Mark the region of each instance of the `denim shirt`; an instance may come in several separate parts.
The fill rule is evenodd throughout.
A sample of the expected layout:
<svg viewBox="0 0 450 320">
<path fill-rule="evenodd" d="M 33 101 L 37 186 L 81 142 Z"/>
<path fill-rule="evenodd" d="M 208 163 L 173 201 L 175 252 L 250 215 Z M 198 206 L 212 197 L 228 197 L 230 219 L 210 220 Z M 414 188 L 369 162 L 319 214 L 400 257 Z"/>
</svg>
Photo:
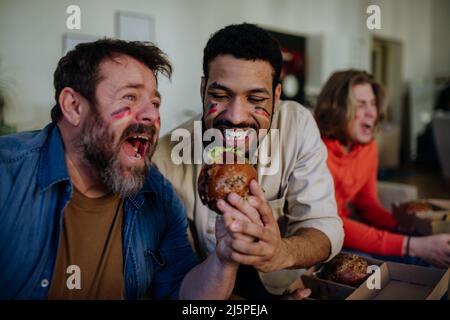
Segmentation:
<svg viewBox="0 0 450 320">
<path fill-rule="evenodd" d="M 72 195 L 72 185 L 68 173 L 64 155 L 64 149 L 59 128 L 52 123 L 41 130 L 0 137 L 0 299 L 47 299 L 55 264 L 60 241 L 64 209 Z M 182 280 L 188 271 L 197 264 L 197 259 L 192 250 L 187 237 L 187 220 L 184 207 L 168 181 L 152 166 L 149 170 L 148 178 L 139 193 L 124 200 L 123 245 L 125 298 L 130 299 L 138 299 L 148 295 L 155 299 L 177 299 Z"/>
</svg>

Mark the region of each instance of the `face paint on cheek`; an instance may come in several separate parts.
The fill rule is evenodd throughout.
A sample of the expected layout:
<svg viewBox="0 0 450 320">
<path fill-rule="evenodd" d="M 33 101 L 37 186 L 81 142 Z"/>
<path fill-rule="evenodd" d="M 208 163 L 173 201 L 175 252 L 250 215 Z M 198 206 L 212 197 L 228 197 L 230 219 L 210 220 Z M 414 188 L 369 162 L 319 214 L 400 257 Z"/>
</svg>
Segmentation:
<svg viewBox="0 0 450 320">
<path fill-rule="evenodd" d="M 155 133 L 152 140 L 152 144 L 154 145 L 156 144 L 158 140 L 160 127 L 161 125 L 161 121 L 159 115 L 158 118 L 155 120 L 153 125 L 155 129 Z"/>
<path fill-rule="evenodd" d="M 155 128 L 159 131 L 161 125 L 161 121 L 159 116 L 158 119 L 156 119 L 154 124 Z"/>
<path fill-rule="evenodd" d="M 206 117 L 210 116 L 218 111 L 217 105 L 216 103 L 212 103 L 207 106 L 207 110 Z"/>
<path fill-rule="evenodd" d="M 270 119 L 270 116 L 266 110 L 261 107 L 256 107 L 254 113 L 257 115 L 265 117 L 266 119 Z"/>
<path fill-rule="evenodd" d="M 114 120 L 113 122 L 114 126 L 119 126 L 123 124 L 128 122 L 132 116 L 133 116 L 131 111 L 127 107 L 118 110 L 112 113 L 111 114 L 111 115 Z"/>
<path fill-rule="evenodd" d="M 112 117 L 117 120 L 122 119 L 126 117 L 131 115 L 131 111 L 127 108 L 122 108 L 112 113 L 111 114 Z"/>
</svg>

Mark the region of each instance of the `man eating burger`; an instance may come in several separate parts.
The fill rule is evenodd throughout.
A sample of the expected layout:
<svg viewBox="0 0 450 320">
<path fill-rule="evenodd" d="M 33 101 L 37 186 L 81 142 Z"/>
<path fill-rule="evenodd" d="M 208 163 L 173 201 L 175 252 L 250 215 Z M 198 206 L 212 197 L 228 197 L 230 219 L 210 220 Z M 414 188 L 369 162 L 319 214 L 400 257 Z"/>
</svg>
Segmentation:
<svg viewBox="0 0 450 320">
<path fill-rule="evenodd" d="M 196 145 L 202 145 L 211 138 L 208 130 L 215 129 L 223 148 L 235 148 L 240 145 L 248 161 L 255 164 L 258 178 L 244 181 L 250 195 L 243 197 L 228 189 L 225 197 L 218 198 L 213 209 L 203 203 L 207 196 L 199 193 L 197 183 L 203 166 L 194 161 L 181 163 L 173 158 L 179 141 L 171 141 L 171 133 L 162 138 L 156 152 L 155 163 L 164 175 L 171 181 L 187 208 L 188 216 L 193 222 L 193 237 L 200 256 L 205 258 L 215 251 L 216 237 L 214 230 L 216 219 L 231 221 L 230 230 L 237 233 L 231 242 L 229 255 L 232 260 L 241 264 L 236 282 L 235 293 L 245 298 L 278 298 L 289 292 L 300 299 L 306 295 L 305 291 L 296 291 L 296 281 L 306 267 L 331 259 L 340 251 L 343 241 L 343 230 L 341 220 L 337 217 L 332 178 L 326 166 L 326 151 L 315 122 L 310 112 L 298 103 L 291 101 L 280 101 L 281 90 L 280 79 L 282 60 L 279 44 L 266 31 L 255 25 L 244 23 L 237 25 L 230 25 L 214 33 L 204 49 L 203 64 L 203 75 L 200 88 L 203 108 L 202 115 L 182 125 L 172 132 L 190 132 L 192 137 L 196 127 L 201 127 L 204 135 L 190 145 L 195 154 Z M 276 151 L 263 159 L 268 149 Z M 233 169 L 225 181 L 233 180 Z"/>
</svg>

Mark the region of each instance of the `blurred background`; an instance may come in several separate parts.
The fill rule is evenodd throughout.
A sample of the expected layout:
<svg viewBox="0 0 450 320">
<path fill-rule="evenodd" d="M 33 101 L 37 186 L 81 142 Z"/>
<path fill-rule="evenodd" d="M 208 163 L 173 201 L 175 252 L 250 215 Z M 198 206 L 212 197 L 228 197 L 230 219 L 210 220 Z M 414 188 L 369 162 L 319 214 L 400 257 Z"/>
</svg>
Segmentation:
<svg viewBox="0 0 450 320">
<path fill-rule="evenodd" d="M 172 82 L 160 78 L 160 87 L 163 97 L 161 112 L 162 134 L 166 133 L 182 122 L 201 111 L 201 102 L 199 94 L 203 49 L 211 33 L 231 23 L 249 22 L 258 24 L 273 33 L 282 44 L 284 63 L 283 78 L 284 98 L 297 100 L 309 108 L 313 108 L 316 97 L 324 83 L 333 71 L 352 68 L 364 69 L 374 74 L 375 78 L 386 86 L 389 94 L 389 105 L 387 121 L 377 136 L 380 152 L 380 180 L 411 183 L 419 187 L 419 197 L 450 197 L 450 92 L 450 0 L 228 0 L 70 0 L 0 0 L 0 134 L 43 128 L 50 120 L 50 109 L 54 104 L 53 73 L 61 56 L 77 43 L 105 37 L 121 38 L 128 40 L 151 40 L 167 53 L 174 67 Z M 369 30 L 365 23 L 370 15 L 365 12 L 372 3 L 381 8 L 381 30 Z M 69 30 L 66 23 L 74 12 L 65 10 L 73 4 L 80 8 L 80 29 Z"/>
</svg>

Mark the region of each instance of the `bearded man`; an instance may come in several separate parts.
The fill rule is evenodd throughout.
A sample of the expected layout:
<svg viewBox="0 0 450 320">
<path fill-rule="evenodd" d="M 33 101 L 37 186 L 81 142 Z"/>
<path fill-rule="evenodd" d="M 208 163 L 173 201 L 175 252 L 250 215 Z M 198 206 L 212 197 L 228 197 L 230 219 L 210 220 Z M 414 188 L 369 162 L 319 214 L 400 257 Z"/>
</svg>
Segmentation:
<svg viewBox="0 0 450 320">
<path fill-rule="evenodd" d="M 218 243 L 216 253 L 199 266 L 187 238 L 187 223 L 185 209 L 170 184 L 151 163 L 159 134 L 161 96 L 157 89 L 157 77 L 160 73 L 170 77 L 172 68 L 164 53 L 152 44 L 105 39 L 80 45 L 60 59 L 54 75 L 55 96 L 56 104 L 51 112 L 52 122 L 41 130 L 0 137 L 0 299 L 135 299 L 147 296 L 154 298 L 225 299 L 231 294 L 238 264 L 230 260 L 227 245 L 232 235 L 223 219 L 217 222 Z"/>
</svg>

